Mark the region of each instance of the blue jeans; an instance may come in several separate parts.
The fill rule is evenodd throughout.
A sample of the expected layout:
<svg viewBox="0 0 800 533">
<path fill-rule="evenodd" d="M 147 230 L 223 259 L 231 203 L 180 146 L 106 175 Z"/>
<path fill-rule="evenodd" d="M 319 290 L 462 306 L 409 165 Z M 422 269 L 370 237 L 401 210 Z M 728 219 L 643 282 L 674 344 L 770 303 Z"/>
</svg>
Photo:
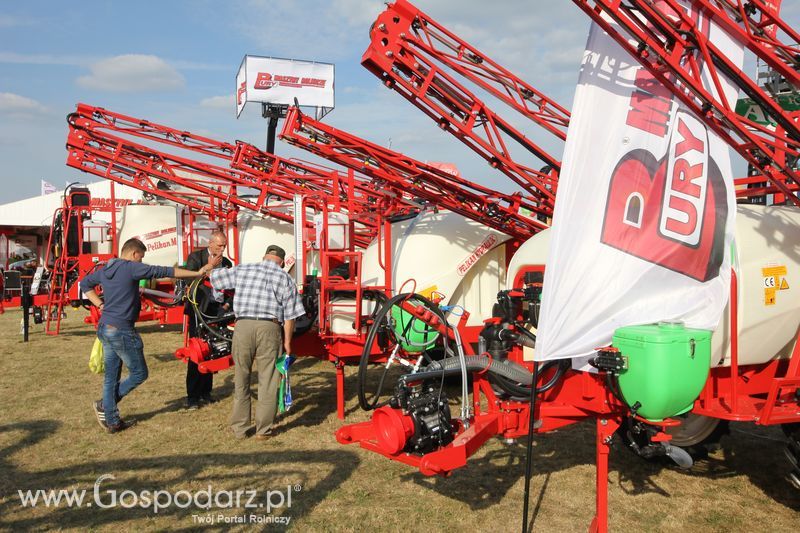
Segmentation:
<svg viewBox="0 0 800 533">
<path fill-rule="evenodd" d="M 121 329 L 105 324 L 98 327 L 97 335 L 103 345 L 105 370 L 102 402 L 106 419 L 106 424 L 110 426 L 118 424 L 120 420 L 119 412 L 117 406 L 119 401 L 148 378 L 148 369 L 144 357 L 142 340 L 138 333 L 133 328 L 127 329 Z M 120 381 L 123 362 L 128 371 L 128 376 L 124 381 Z"/>
</svg>

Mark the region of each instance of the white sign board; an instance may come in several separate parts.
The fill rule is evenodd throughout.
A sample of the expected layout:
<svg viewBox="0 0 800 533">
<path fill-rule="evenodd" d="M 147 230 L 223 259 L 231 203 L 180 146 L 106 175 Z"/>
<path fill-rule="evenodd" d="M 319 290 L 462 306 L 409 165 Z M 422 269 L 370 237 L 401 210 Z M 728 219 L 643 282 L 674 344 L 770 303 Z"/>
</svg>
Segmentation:
<svg viewBox="0 0 800 533">
<path fill-rule="evenodd" d="M 295 97 L 300 105 L 321 108 L 334 108 L 334 64 L 246 55 L 237 74 L 236 100 L 238 117 L 247 102 L 257 102 L 275 105 L 294 105 Z"/>
<path fill-rule="evenodd" d="M 37 295 L 39 291 L 40 283 L 41 285 L 41 280 L 43 276 L 44 268 L 43 266 L 39 266 L 36 270 L 33 278 L 30 290 L 30 295 Z"/>
</svg>

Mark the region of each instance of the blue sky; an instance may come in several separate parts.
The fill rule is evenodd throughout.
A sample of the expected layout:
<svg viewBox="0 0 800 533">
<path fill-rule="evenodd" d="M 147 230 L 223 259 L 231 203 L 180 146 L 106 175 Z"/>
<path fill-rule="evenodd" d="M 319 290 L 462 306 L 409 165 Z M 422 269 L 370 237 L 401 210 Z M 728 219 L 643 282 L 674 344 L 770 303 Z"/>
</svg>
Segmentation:
<svg viewBox="0 0 800 533">
<path fill-rule="evenodd" d="M 238 0 L 228 1 L 188 0 L 124 2 L 5 1 L 0 4 L 0 203 L 38 195 L 42 178 L 62 188 L 64 182 L 94 179 L 65 166 L 66 116 L 79 101 L 228 141 L 239 139 L 264 147 L 266 135 L 258 107 L 251 103 L 238 121 L 232 106 L 236 72 L 244 54 L 286 57 L 336 63 L 336 109 L 325 121 L 421 160 L 455 162 L 468 179 L 510 191 L 509 182 L 453 138 L 443 133 L 404 99 L 383 87 L 358 62 L 368 43 L 368 28 L 385 6 L 381 0 Z M 571 2 L 531 2 L 527 0 L 500 0 L 491 3 L 459 0 L 417 0 L 418 7 L 567 108 L 570 108 L 589 21 Z M 564 146 L 507 111 L 502 115 L 559 157 Z M 800 0 L 784 0 L 784 19 L 800 26 Z M 309 155 L 278 143 L 277 154 L 312 159 Z"/>
</svg>

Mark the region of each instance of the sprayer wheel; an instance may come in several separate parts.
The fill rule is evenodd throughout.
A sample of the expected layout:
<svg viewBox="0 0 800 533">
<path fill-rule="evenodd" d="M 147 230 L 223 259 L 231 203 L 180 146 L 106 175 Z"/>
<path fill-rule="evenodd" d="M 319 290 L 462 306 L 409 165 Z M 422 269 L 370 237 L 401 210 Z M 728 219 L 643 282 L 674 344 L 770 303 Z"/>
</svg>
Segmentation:
<svg viewBox="0 0 800 533">
<path fill-rule="evenodd" d="M 729 432 L 727 421 L 693 414 L 681 415 L 682 422 L 680 426 L 669 428 L 668 433 L 673 436 L 669 443 L 673 446 L 684 449 L 694 460 L 706 457 L 709 452 L 717 448 L 721 437 Z M 652 444 L 647 435 L 641 432 L 633 431 L 635 424 L 629 417 L 620 427 L 617 432 L 626 448 L 633 450 Z M 648 461 L 665 461 L 664 457 L 659 455 L 648 457 L 639 455 Z"/>
<path fill-rule="evenodd" d="M 800 423 L 794 423 L 790 424 L 783 424 L 782 428 L 788 438 L 788 441 L 785 450 L 786 457 L 791 467 L 791 471 L 787 473 L 787 478 L 794 487 L 800 490 Z"/>
<path fill-rule="evenodd" d="M 701 446 L 707 451 L 716 447 L 722 436 L 728 433 L 728 422 L 720 419 L 690 413 L 676 417 L 681 419 L 681 424 L 676 427 L 669 428 L 668 433 L 673 436 L 670 444 L 684 448 L 690 448 L 689 452 L 694 455 L 692 448 L 699 450 Z"/>
</svg>

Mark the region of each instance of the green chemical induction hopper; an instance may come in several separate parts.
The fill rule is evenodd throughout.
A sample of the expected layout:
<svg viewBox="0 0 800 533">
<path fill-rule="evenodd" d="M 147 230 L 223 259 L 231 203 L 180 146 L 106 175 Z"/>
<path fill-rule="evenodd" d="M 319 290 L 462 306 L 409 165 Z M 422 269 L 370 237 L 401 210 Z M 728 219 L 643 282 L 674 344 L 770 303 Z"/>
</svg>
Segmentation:
<svg viewBox="0 0 800 533">
<path fill-rule="evenodd" d="M 395 334 L 399 340 L 401 346 L 406 352 L 413 353 L 417 353 L 431 347 L 438 337 L 438 332 L 429 327 L 422 321 L 416 318 L 406 311 L 395 305 L 391 310 Z"/>
<path fill-rule="evenodd" d="M 689 411 L 705 385 L 710 370 L 710 353 L 711 331 L 685 328 L 682 323 L 662 322 L 658 324 L 622 327 L 615 331 L 612 343 L 627 360 L 627 368 L 621 371 L 618 379 L 620 392 L 628 406 L 640 405 L 637 414 L 647 420 L 660 421 Z"/>
</svg>

